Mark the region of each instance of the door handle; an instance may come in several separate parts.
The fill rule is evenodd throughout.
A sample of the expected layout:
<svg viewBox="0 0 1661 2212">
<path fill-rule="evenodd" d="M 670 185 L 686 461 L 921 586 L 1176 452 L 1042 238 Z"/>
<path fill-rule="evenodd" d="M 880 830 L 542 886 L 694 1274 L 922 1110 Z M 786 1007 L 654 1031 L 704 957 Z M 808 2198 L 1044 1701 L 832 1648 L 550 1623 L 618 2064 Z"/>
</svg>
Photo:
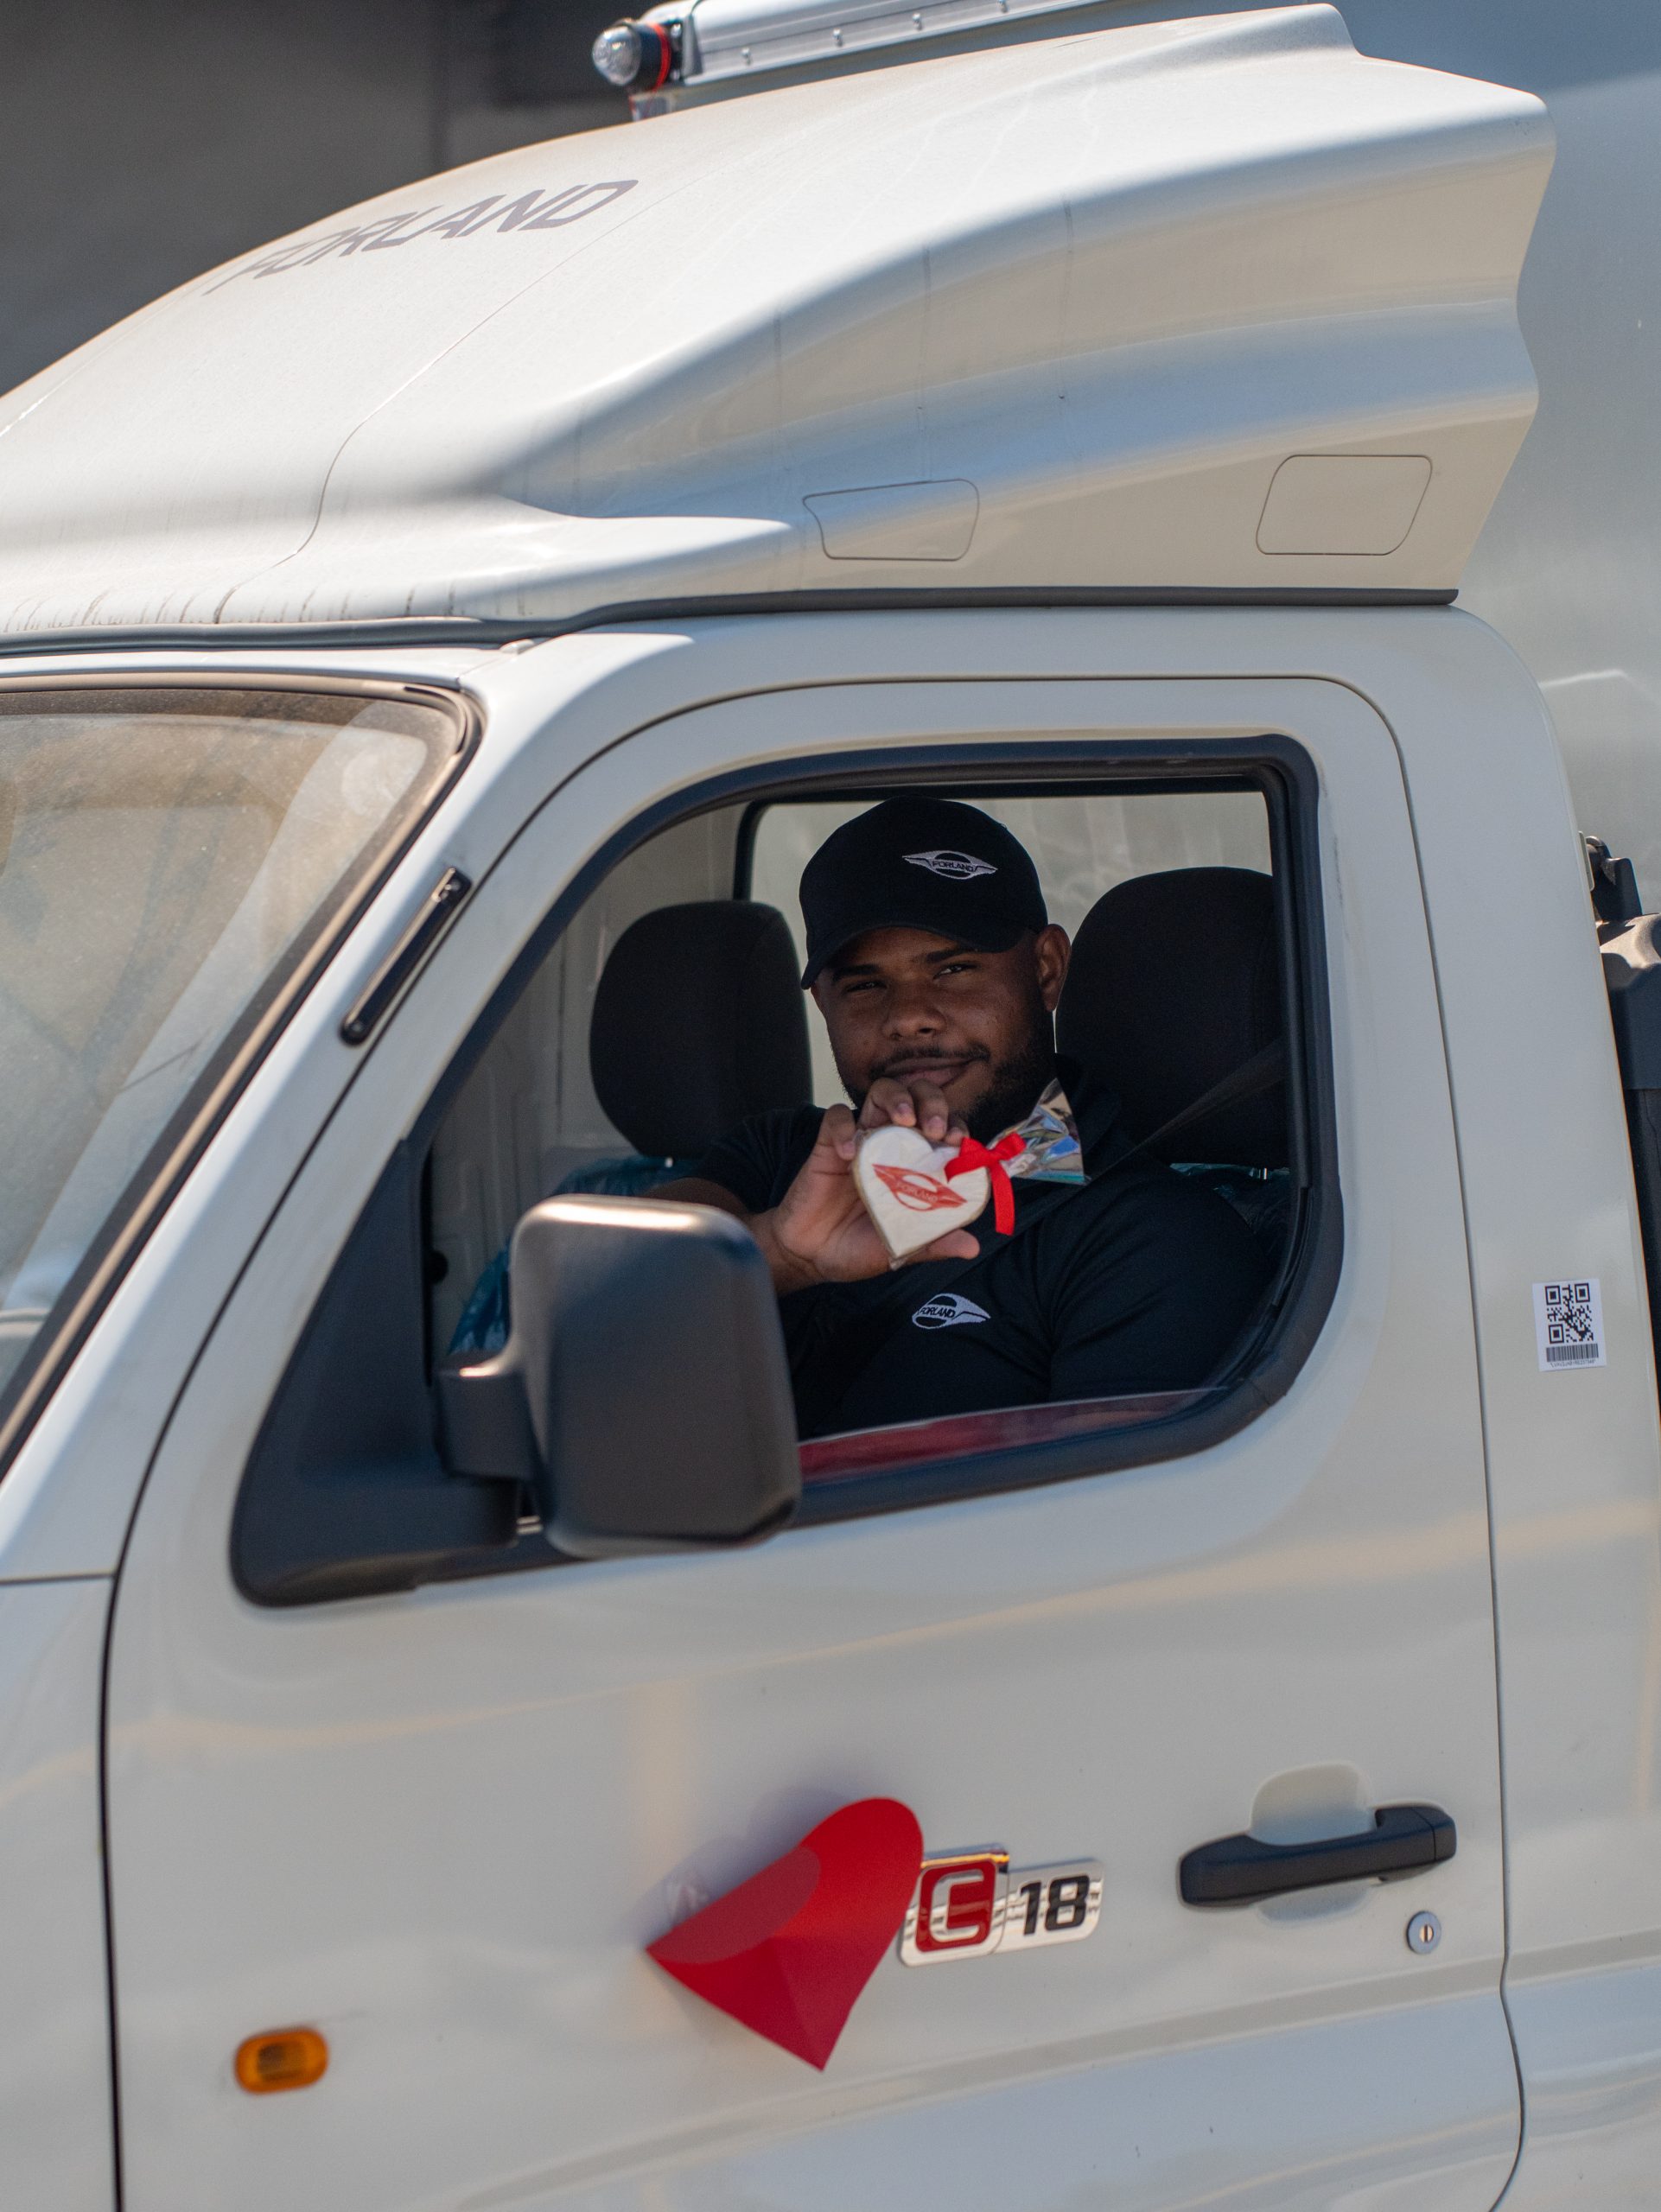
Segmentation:
<svg viewBox="0 0 1661 2212">
<path fill-rule="evenodd" d="M 1391 1880 L 1453 1859 L 1456 1849 L 1456 1826 L 1449 1815 L 1432 1804 L 1399 1804 L 1377 1809 L 1372 1830 L 1295 1843 L 1276 1844 L 1244 1833 L 1220 1839 L 1188 1852 L 1180 1863 L 1180 1890 L 1184 1903 L 1196 1906 L 1245 1904 L 1298 1890 L 1360 1879 Z"/>
</svg>

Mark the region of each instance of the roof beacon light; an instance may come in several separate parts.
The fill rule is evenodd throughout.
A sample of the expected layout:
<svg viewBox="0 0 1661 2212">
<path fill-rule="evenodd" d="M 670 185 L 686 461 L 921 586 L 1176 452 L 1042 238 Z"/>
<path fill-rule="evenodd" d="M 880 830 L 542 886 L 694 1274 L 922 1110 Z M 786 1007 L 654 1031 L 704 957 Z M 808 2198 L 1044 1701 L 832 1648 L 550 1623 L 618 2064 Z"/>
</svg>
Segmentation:
<svg viewBox="0 0 1661 2212">
<path fill-rule="evenodd" d="M 607 83 L 631 95 L 646 94 L 659 90 L 674 73 L 679 61 L 679 24 L 623 19 L 609 27 L 597 36 L 591 49 L 594 66 Z"/>
</svg>

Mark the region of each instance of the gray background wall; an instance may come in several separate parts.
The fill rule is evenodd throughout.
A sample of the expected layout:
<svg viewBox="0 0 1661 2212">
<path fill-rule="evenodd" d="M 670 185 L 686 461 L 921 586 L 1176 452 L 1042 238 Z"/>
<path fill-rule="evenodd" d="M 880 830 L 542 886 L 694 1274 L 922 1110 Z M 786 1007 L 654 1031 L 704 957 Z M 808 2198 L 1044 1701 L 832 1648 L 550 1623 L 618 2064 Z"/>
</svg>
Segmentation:
<svg viewBox="0 0 1661 2212">
<path fill-rule="evenodd" d="M 507 147 L 625 120 L 626 105 L 594 74 L 587 54 L 595 34 L 623 10 L 617 0 L 4 0 L 0 89 L 0 391 L 4 391 L 146 301 L 232 256 L 379 191 Z"/>
</svg>

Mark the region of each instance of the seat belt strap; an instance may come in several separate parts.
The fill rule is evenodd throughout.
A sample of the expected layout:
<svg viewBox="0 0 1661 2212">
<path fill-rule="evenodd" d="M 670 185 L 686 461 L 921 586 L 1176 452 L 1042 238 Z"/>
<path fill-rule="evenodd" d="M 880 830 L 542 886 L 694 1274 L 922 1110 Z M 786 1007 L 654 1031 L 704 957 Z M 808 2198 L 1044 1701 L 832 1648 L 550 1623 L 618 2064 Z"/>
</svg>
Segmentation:
<svg viewBox="0 0 1661 2212">
<path fill-rule="evenodd" d="M 1283 1040 L 1276 1039 L 1227 1074 L 1181 1111 L 1165 1122 L 1111 1164 L 1116 1166 L 1156 1146 L 1166 1145 L 1171 1137 L 1200 1122 L 1217 1111 L 1266 1093 L 1285 1079 L 1286 1057 Z"/>
</svg>

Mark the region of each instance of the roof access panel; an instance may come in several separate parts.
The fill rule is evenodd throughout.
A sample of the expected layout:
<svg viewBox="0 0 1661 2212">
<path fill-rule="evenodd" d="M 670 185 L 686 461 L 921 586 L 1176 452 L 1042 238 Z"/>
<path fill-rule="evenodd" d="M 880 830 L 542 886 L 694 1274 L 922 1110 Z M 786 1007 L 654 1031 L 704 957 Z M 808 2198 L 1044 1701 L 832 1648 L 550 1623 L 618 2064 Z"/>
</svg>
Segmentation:
<svg viewBox="0 0 1661 2212">
<path fill-rule="evenodd" d="M 290 620 L 462 612 L 562 618 L 617 602 L 800 591 L 1449 590 L 1532 413 L 1533 382 L 1514 319 L 1516 280 L 1550 159 L 1544 111 L 1524 94 L 1357 55 L 1334 10 L 1312 7 L 1096 31 L 767 92 L 500 157 L 378 201 L 184 289 L 22 390 L 0 430 L 0 628 L 162 620 Z"/>
</svg>

